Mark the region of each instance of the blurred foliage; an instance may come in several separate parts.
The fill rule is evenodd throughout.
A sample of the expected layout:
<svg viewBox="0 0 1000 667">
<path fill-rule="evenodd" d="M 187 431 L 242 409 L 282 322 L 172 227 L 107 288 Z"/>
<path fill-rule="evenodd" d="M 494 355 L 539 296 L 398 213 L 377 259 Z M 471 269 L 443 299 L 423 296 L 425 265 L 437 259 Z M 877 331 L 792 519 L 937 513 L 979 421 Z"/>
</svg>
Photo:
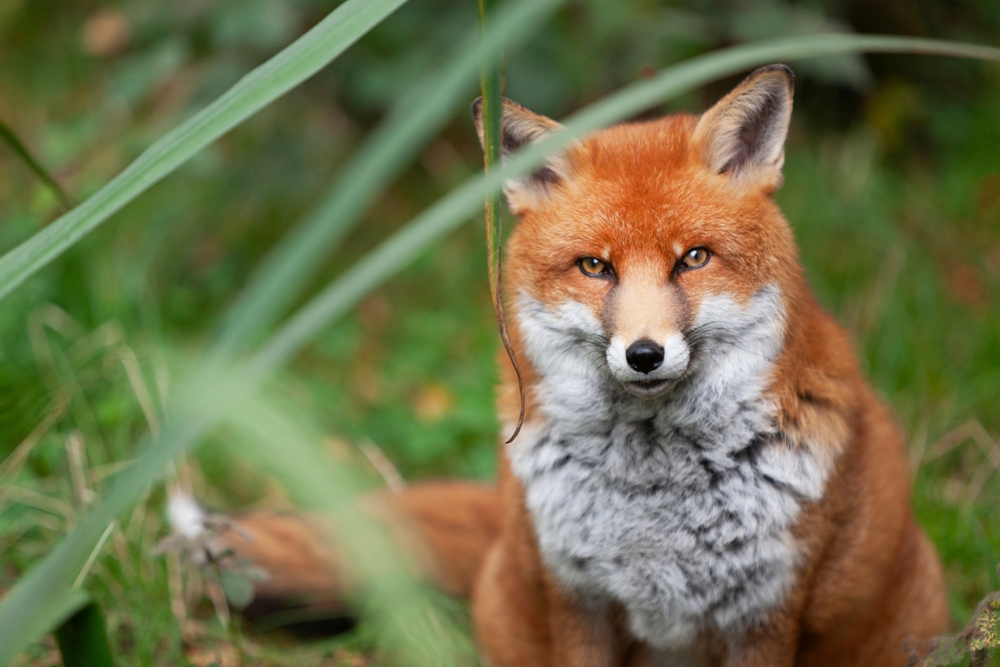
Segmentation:
<svg viewBox="0 0 1000 667">
<path fill-rule="evenodd" d="M 472 0 L 412 0 L 323 72 L 246 122 L 126 208 L 6 299 L 0 309 L 0 460 L 0 591 L 74 523 L 107 477 L 129 462 L 135 442 L 169 406 L 171 382 L 162 349 L 198 350 L 213 333 L 218 316 L 276 240 L 321 198 L 346 158 L 412 80 L 441 63 L 477 20 Z M 945 561 L 956 623 L 963 626 L 984 594 L 999 587 L 1000 511 L 1000 199 L 1000 72 L 995 65 L 905 56 L 826 58 L 797 65 L 796 110 L 780 201 L 796 232 L 811 281 L 822 302 L 854 333 L 865 371 L 908 429 L 916 475 L 914 507 Z M 48 3 L 8 0 L 0 4 L 0 117 L 73 198 L 81 201 L 158 138 L 324 16 L 336 3 L 313 0 L 203 0 Z M 336 454 L 370 441 L 406 476 L 493 476 L 497 427 L 493 404 L 497 345 L 480 224 L 451 236 L 323 336 L 280 380 L 283 391 L 321 423 Z M 606 0 L 569 6 L 507 64 L 507 95 L 554 118 L 671 63 L 725 45 L 769 36 L 849 29 L 954 38 L 989 44 L 1000 42 L 1000 7 L 995 0 L 920 1 Z M 180 626 L 171 611 L 173 566 L 150 555 L 163 527 L 163 490 L 158 489 L 117 526 L 89 574 L 88 587 L 103 602 L 120 665 L 241 659 L 233 644 L 270 662 L 283 652 L 247 643 L 213 626 L 208 603 L 194 606 L 197 626 Z M 463 109 L 386 194 L 312 285 L 334 278 L 385 235 L 482 166 L 467 109 Z M 289 505 L 276 483 L 232 454 L 231 434 L 217 433 L 189 468 L 197 495 L 215 508 Z M 45 183 L 13 152 L 0 145 L 0 251 L 6 251 L 59 215 L 59 204 Z M 364 630 L 298 654 L 304 662 L 346 665 L 368 646 Z M 731 85 L 730 80 L 684 98 L 660 111 L 703 109 Z M 10 453 L 37 439 L 20 465 Z M 25 663 L 53 650 L 42 643 Z"/>
</svg>

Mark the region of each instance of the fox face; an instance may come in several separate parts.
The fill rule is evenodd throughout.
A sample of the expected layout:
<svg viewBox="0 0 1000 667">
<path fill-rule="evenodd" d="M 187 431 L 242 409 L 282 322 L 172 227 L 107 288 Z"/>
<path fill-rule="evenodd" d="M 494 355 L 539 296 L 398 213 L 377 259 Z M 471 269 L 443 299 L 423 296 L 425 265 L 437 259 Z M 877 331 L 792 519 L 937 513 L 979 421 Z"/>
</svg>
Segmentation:
<svg viewBox="0 0 1000 667">
<path fill-rule="evenodd" d="M 582 363 L 592 365 L 592 379 L 641 398 L 665 396 L 695 374 L 701 362 L 719 340 L 739 344 L 749 325 L 765 316 L 780 325 L 783 295 L 799 274 L 793 234 L 770 196 L 780 186 L 784 140 L 791 112 L 792 77 L 787 67 L 775 66 L 759 70 L 702 117 L 678 114 L 650 122 L 620 125 L 595 133 L 558 154 L 533 175 L 507 183 L 505 190 L 511 209 L 521 218 L 508 246 L 507 279 L 527 353 L 540 373 L 572 350 L 549 350 L 553 334 L 560 331 Z M 559 125 L 507 100 L 503 120 L 505 153 L 557 130 Z M 780 345 L 781 327 L 774 327 L 763 353 L 772 358 Z"/>
</svg>

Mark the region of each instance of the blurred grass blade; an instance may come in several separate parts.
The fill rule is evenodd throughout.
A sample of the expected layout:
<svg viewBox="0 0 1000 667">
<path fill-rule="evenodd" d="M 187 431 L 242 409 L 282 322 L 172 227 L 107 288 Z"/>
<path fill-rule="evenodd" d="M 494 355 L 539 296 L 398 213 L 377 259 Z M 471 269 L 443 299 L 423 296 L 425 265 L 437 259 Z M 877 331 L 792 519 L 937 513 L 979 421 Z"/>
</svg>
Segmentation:
<svg viewBox="0 0 1000 667">
<path fill-rule="evenodd" d="M 542 165 L 547 155 L 560 149 L 577 137 L 598 128 L 627 118 L 712 81 L 774 61 L 793 60 L 843 53 L 874 51 L 947 55 L 1000 61 L 1000 49 L 940 41 L 887 36 L 818 35 L 774 40 L 729 48 L 692 59 L 663 71 L 657 77 L 634 84 L 585 108 L 566 121 L 563 129 L 537 144 L 531 144 L 515 153 L 500 170 L 470 179 L 419 215 L 370 252 L 341 277 L 333 282 L 297 311 L 250 362 L 262 370 L 278 367 L 285 363 L 321 328 L 357 304 L 367 293 L 398 272 L 435 242 L 473 216 L 485 197 L 500 191 L 504 180 L 526 174 Z"/>
<path fill-rule="evenodd" d="M 73 529 L 37 564 L 17 581 L 0 603 L 0 665 L 5 665 L 33 639 L 49 631 L 63 618 L 80 594 L 72 585 L 109 524 L 135 503 L 180 451 L 195 441 L 238 401 L 260 386 L 260 379 L 255 383 L 235 372 L 226 376 L 215 376 L 201 386 L 191 386 L 172 407 L 172 418 L 164 427 L 159 437 L 141 445 L 136 463 L 112 479 L 110 489 Z"/>
<path fill-rule="evenodd" d="M 183 393 L 160 437 L 145 441 L 136 464 L 116 477 L 112 488 L 81 522 L 10 590 L 0 603 L 0 664 L 5 664 L 33 638 L 50 628 L 53 619 L 69 604 L 73 579 L 110 522 L 133 504 L 174 458 L 243 401 L 248 399 L 322 328 L 355 306 L 367 293 L 398 272 L 441 237 L 469 219 L 481 209 L 484 198 L 499 191 L 505 179 L 528 173 L 542 164 L 546 155 L 564 146 L 576 136 L 626 118 L 711 81 L 771 62 L 862 51 L 903 52 L 959 56 L 1000 61 L 1000 50 L 941 41 L 892 37 L 837 35 L 816 35 L 763 42 L 734 47 L 692 59 L 666 70 L 653 79 L 639 82 L 582 110 L 567 121 L 564 129 L 545 140 L 517 152 L 502 169 L 471 179 L 432 206 L 378 246 L 301 308 L 247 363 L 231 372 L 206 372 Z"/>
<path fill-rule="evenodd" d="M 116 477 L 108 493 L 61 543 L 23 577 L 0 604 L 0 664 L 4 664 L 31 639 L 52 627 L 48 619 L 66 603 L 70 585 L 97 541 L 114 518 L 127 509 L 162 472 L 169 461 L 191 444 L 239 401 L 251 396 L 278 366 L 260 363 L 224 374 L 225 364 L 205 366 L 195 385 L 182 392 L 182 400 L 172 407 L 172 418 L 158 439 L 144 443 L 139 461 L 132 469 Z M 498 50 L 503 31 L 518 32 L 517 40 L 525 39 L 562 0 L 522 0 L 497 29 L 461 57 L 469 59 L 459 66 L 453 66 L 441 80 L 444 90 L 425 88 L 414 92 L 436 100 L 423 99 L 416 116 L 401 117 L 374 143 L 366 163 L 369 177 L 379 179 L 378 168 L 394 170 L 405 160 L 407 147 L 394 144 L 400 133 L 408 134 L 414 142 L 439 120 L 430 116 L 449 111 L 448 97 L 457 98 L 467 84 L 470 88 L 479 70 L 479 58 L 487 58 Z M 258 326 L 284 300 L 291 300 L 294 295 L 270 289 L 268 283 L 279 280 L 282 290 L 293 291 L 303 283 L 309 273 L 301 268 L 307 262 L 317 263 L 323 255 L 315 250 L 328 232 L 318 227 L 331 224 L 331 217 L 318 216 L 305 224 L 306 231 L 280 253 L 276 264 L 291 262 L 296 265 L 288 274 L 270 269 L 251 298 L 276 300 L 262 307 L 252 306 L 228 326 Z M 247 341 L 247 334 L 239 332 L 227 341 L 231 351 Z M 375 196 L 374 185 L 363 195 L 369 201 Z M 354 207 L 363 208 L 368 204 L 355 200 Z M 342 214 L 347 207 L 342 201 L 339 205 Z M 343 188 L 337 188 L 343 197 L 347 195 Z"/>
<path fill-rule="evenodd" d="M 108 642 L 103 613 L 97 603 L 91 602 L 76 612 L 60 625 L 55 634 L 57 643 L 63 660 L 64 667 L 114 667 L 114 662 Z"/>
<path fill-rule="evenodd" d="M 359 221 L 381 191 L 409 165 L 423 145 L 441 129 L 467 94 L 482 66 L 488 68 L 497 60 L 502 44 L 515 49 L 525 42 L 564 0 L 521 0 L 481 38 L 474 36 L 459 49 L 443 72 L 418 83 L 396 105 L 382 125 L 340 172 L 340 178 L 325 200 L 293 229 L 271 253 L 224 320 L 213 353 L 224 359 L 238 353 L 276 319 L 281 310 L 293 301 L 323 260 Z"/>
<path fill-rule="evenodd" d="M 665 101 L 712 81 L 766 64 L 850 53 L 899 53 L 921 55 L 934 55 L 1000 62 L 1000 49 L 996 48 L 942 40 L 877 35 L 819 34 L 762 41 L 731 47 L 691 59 L 663 71 L 655 77 L 631 85 L 619 92 L 591 105 L 570 117 L 566 123 L 566 130 L 550 137 L 553 147 L 544 149 L 550 152 L 564 146 L 576 136 L 635 115 Z M 545 155 L 532 157 L 540 165 Z"/>
<path fill-rule="evenodd" d="M 414 578 L 413 569 L 385 529 L 359 510 L 356 500 L 369 489 L 348 465 L 331 457 L 323 445 L 324 437 L 309 415 L 293 407 L 257 396 L 226 420 L 239 434 L 239 455 L 245 455 L 261 469 L 275 476 L 284 486 L 297 506 L 313 510 L 333 521 L 338 545 L 350 559 L 352 572 L 363 582 L 365 593 L 365 615 L 378 620 L 370 626 L 376 632 L 379 649 L 414 665 L 448 665 L 469 664 L 473 649 L 452 619 L 426 584 Z"/>
<path fill-rule="evenodd" d="M 55 179 L 31 153 L 7 124 L 0 120 L 0 136 L 25 163 L 52 192 L 65 211 L 72 208 L 73 204 L 72 200 Z"/>
<path fill-rule="evenodd" d="M 248 74 L 214 102 L 156 142 L 122 172 L 81 204 L 0 258 L 0 299 L 125 205 L 231 129 L 320 70 L 407 0 L 347 0 L 318 24 L 278 54 Z"/>
</svg>

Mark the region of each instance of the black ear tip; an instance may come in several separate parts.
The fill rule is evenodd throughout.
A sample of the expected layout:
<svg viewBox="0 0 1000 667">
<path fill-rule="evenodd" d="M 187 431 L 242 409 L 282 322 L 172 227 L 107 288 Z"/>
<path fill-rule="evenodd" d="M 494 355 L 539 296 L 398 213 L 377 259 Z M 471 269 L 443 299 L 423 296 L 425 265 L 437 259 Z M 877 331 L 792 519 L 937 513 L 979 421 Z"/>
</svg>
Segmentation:
<svg viewBox="0 0 1000 667">
<path fill-rule="evenodd" d="M 484 97 L 480 96 L 473 101 L 471 107 L 471 111 L 474 118 L 479 118 L 481 114 L 481 110 Z"/>
<path fill-rule="evenodd" d="M 786 65 L 780 63 L 763 66 L 753 71 L 747 78 L 750 79 L 755 79 L 763 75 L 778 74 L 784 75 L 789 88 L 794 88 L 795 75 L 791 68 Z"/>
</svg>

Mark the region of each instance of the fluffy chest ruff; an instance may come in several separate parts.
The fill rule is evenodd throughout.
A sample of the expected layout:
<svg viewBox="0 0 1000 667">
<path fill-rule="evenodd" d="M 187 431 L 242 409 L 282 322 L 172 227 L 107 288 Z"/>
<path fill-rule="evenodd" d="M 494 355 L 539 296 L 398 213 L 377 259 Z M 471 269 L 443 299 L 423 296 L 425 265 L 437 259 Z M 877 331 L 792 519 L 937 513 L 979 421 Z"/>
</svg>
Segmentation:
<svg viewBox="0 0 1000 667">
<path fill-rule="evenodd" d="M 699 340 L 692 339 L 692 366 L 679 385 L 666 396 L 647 400 L 625 393 L 609 379 L 596 320 L 571 303 L 554 313 L 524 297 L 519 318 L 530 356 L 543 379 L 536 389 L 544 418 L 507 447 L 513 470 L 522 482 L 545 563 L 567 587 L 592 600 L 614 600 L 626 607 L 635 636 L 663 649 L 683 649 L 701 629 L 737 630 L 754 622 L 781 603 L 791 584 L 799 553 L 790 532 L 803 502 L 821 497 L 826 469 L 806 448 L 789 446 L 774 426 L 774 407 L 763 394 L 781 346 L 783 320 L 777 291 L 768 288 L 742 307 L 723 297 L 709 307 L 713 320 L 696 323 Z"/>
</svg>

